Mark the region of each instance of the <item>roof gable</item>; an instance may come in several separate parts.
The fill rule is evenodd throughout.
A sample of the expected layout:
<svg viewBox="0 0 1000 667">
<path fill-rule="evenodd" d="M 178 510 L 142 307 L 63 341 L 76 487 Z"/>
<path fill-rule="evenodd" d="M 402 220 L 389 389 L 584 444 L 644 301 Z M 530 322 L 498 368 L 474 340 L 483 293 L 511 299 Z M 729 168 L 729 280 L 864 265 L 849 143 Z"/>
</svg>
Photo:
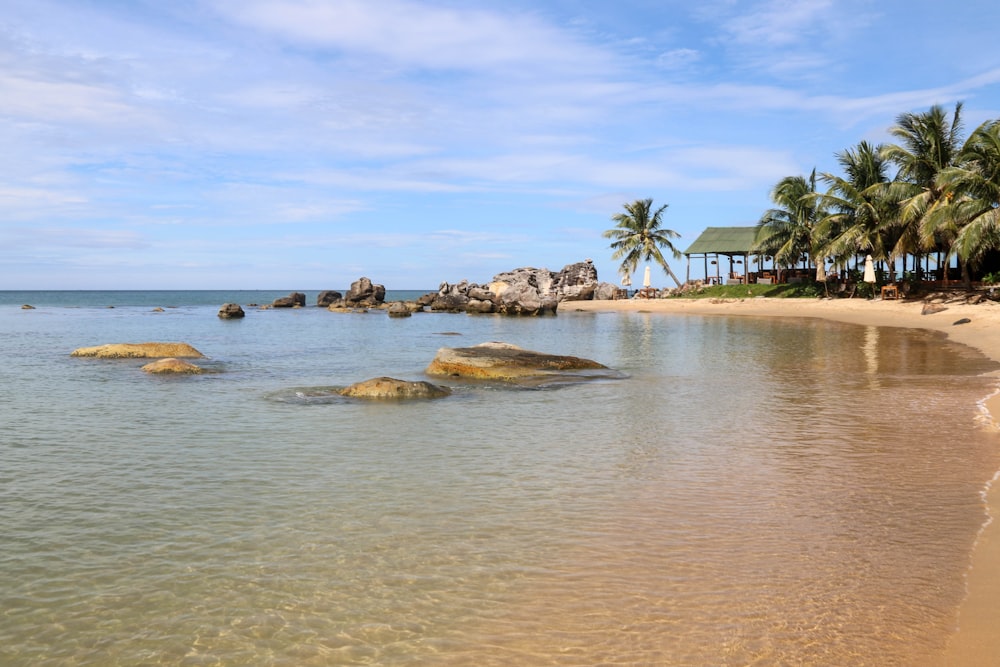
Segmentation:
<svg viewBox="0 0 1000 667">
<path fill-rule="evenodd" d="M 754 244 L 757 228 L 753 227 L 708 227 L 688 248 L 684 253 L 685 255 L 700 254 L 721 254 L 738 255 L 751 254 L 750 250 Z"/>
</svg>

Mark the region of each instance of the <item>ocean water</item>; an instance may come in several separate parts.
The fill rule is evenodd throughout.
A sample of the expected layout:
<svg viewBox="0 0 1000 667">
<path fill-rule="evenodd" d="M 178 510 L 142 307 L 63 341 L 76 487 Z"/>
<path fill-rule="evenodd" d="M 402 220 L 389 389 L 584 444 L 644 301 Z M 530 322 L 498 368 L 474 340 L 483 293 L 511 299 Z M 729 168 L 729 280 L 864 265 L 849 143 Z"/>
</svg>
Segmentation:
<svg viewBox="0 0 1000 667">
<path fill-rule="evenodd" d="M 333 313 L 317 308 L 248 311 L 243 321 L 217 319 L 222 302 L 266 303 L 285 292 L 0 293 L 0 665 L 935 665 L 956 623 L 972 546 L 986 518 L 982 489 L 1000 466 L 1000 445 L 976 403 L 995 390 L 994 365 L 974 351 L 922 331 L 854 326 L 818 321 L 563 311 L 556 318 L 513 318 L 425 313 L 394 320 L 381 313 Z M 621 372 L 624 377 L 530 389 L 442 380 L 455 394 L 437 401 L 374 403 L 339 398 L 334 389 L 378 375 L 418 380 L 438 348 L 491 341 L 595 359 Z M 161 377 L 140 372 L 143 361 L 70 358 L 78 346 L 155 340 L 188 342 L 207 355 L 205 376 Z"/>
</svg>

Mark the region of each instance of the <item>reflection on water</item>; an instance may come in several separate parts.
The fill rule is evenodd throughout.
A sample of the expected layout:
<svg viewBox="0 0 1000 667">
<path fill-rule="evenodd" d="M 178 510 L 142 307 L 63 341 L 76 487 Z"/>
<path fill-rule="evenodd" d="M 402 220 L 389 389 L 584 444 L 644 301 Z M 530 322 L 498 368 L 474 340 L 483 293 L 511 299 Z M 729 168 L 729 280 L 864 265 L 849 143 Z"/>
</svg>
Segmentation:
<svg viewBox="0 0 1000 667">
<path fill-rule="evenodd" d="M 817 322 L 577 313 L 533 320 L 416 316 L 407 322 L 303 312 L 295 320 L 268 312 L 224 328 L 208 310 L 204 318 L 186 317 L 182 339 L 202 341 L 227 372 L 171 382 L 145 376 L 132 364 L 65 358 L 77 335 L 89 340 L 157 338 L 174 320 L 141 325 L 75 315 L 76 335 L 45 324 L 44 332 L 0 314 L 12 343 L 4 354 L 0 397 L 18 417 L 2 439 L 0 481 L 0 662 L 6 665 L 206 664 L 237 665 L 595 665 L 934 665 L 954 624 L 970 547 L 984 516 L 979 491 L 1000 463 L 994 437 L 975 426 L 976 401 L 990 390 L 981 356 L 926 333 Z M 322 390 L 381 373 L 417 378 L 438 345 L 489 341 L 593 358 L 629 377 L 529 392 L 465 385 L 446 401 L 385 405 L 328 399 Z M 435 332 L 448 328 L 464 338 L 442 342 Z M 113 326 L 138 327 L 118 337 Z"/>
</svg>

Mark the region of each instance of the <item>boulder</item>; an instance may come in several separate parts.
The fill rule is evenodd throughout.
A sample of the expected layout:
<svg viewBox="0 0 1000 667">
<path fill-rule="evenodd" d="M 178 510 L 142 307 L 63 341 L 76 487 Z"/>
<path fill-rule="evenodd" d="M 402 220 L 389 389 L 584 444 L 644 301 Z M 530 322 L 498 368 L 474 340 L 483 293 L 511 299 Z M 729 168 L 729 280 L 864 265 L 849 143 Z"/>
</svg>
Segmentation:
<svg viewBox="0 0 1000 667">
<path fill-rule="evenodd" d="M 22 311 L 23 310 L 30 310 L 35 309 L 35 307 L 29 304 L 25 304 L 21 306 Z"/>
<path fill-rule="evenodd" d="M 387 313 L 389 317 L 409 317 L 413 314 L 409 306 L 404 302 L 392 302 L 387 309 Z"/>
<path fill-rule="evenodd" d="M 333 290 L 326 290 L 320 292 L 317 296 L 317 301 L 316 306 L 326 308 L 333 304 L 343 300 L 343 295 L 341 292 Z"/>
<path fill-rule="evenodd" d="M 432 311 L 455 312 L 465 312 L 469 302 L 469 297 L 463 294 L 456 292 L 450 292 L 443 294 L 439 293 L 431 302 L 429 306 Z"/>
<path fill-rule="evenodd" d="M 597 271 L 591 259 L 587 260 L 565 266 L 555 277 L 554 285 L 559 301 L 567 301 L 590 300 L 594 298 L 594 294 L 598 286 Z"/>
<path fill-rule="evenodd" d="M 176 358 L 165 358 L 147 364 L 141 367 L 144 372 L 155 374 L 200 374 L 204 372 L 204 369 L 192 363 Z"/>
<path fill-rule="evenodd" d="M 377 306 L 384 302 L 385 294 L 385 288 L 381 285 L 375 285 L 368 277 L 362 277 L 352 283 L 350 288 L 344 296 L 344 301 L 350 306 Z"/>
<path fill-rule="evenodd" d="M 276 298 L 271 305 L 275 308 L 286 308 L 303 307 L 305 306 L 306 298 L 305 294 L 297 292 L 293 292 L 288 295 L 289 296 Z"/>
<path fill-rule="evenodd" d="M 72 352 L 70 356 L 83 357 L 112 358 L 201 358 L 205 355 L 186 343 L 166 342 L 148 342 L 146 343 L 137 343 L 109 344 L 99 346 L 78 348 Z"/>
<path fill-rule="evenodd" d="M 577 357 L 556 355 L 526 350 L 517 346 L 500 342 L 489 342 L 466 348 L 441 348 L 425 371 L 429 375 L 462 377 L 469 378 L 507 381 L 547 375 L 556 372 L 597 369 L 606 369 L 607 367 L 595 361 Z"/>
<path fill-rule="evenodd" d="M 238 319 L 246 317 L 243 309 L 239 304 L 231 303 L 225 303 L 220 309 L 217 316 L 222 319 Z"/>
<path fill-rule="evenodd" d="M 340 391 L 340 395 L 347 397 L 374 399 L 427 399 L 444 397 L 451 394 L 450 389 L 429 383 L 425 381 L 408 381 L 385 377 L 380 377 L 356 383 Z"/>
<path fill-rule="evenodd" d="M 598 300 L 612 300 L 616 298 L 620 288 L 615 284 L 604 282 L 600 282 L 593 293 L 593 299 Z"/>
</svg>

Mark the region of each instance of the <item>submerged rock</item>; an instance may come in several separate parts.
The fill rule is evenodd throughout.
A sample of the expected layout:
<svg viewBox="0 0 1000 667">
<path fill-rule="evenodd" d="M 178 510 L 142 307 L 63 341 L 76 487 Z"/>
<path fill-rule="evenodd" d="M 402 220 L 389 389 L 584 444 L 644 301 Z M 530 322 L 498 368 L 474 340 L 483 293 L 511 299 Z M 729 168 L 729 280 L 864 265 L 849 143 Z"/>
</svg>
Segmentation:
<svg viewBox="0 0 1000 667">
<path fill-rule="evenodd" d="M 165 342 L 148 342 L 146 343 L 133 343 L 109 344 L 98 346 L 78 348 L 72 352 L 70 356 L 81 357 L 114 358 L 200 358 L 205 356 L 187 343 Z"/>
<path fill-rule="evenodd" d="M 397 301 L 389 305 L 387 309 L 387 313 L 389 317 L 410 317 L 413 311 L 405 302 Z"/>
<path fill-rule="evenodd" d="M 428 375 L 453 376 L 479 379 L 508 381 L 542 376 L 569 371 L 603 369 L 607 367 L 595 361 L 578 357 L 557 355 L 526 350 L 517 346 L 500 342 L 488 342 L 465 348 L 441 348 L 425 371 Z"/>
<path fill-rule="evenodd" d="M 152 362 L 141 367 L 144 372 L 155 374 L 200 374 L 204 372 L 204 369 L 192 363 L 176 358 L 166 358 Z"/>
<path fill-rule="evenodd" d="M 379 377 L 356 383 L 340 391 L 340 395 L 355 398 L 382 399 L 424 399 L 445 397 L 451 394 L 450 389 L 422 381 L 408 381 L 387 377 Z"/>
</svg>

